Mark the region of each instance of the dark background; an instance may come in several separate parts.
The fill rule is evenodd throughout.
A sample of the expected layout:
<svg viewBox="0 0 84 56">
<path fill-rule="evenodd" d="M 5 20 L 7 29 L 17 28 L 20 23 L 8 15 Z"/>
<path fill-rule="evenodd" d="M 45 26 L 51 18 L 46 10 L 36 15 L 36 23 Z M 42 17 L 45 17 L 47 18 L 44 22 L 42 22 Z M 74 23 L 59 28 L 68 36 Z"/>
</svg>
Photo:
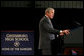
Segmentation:
<svg viewBox="0 0 84 56">
<path fill-rule="evenodd" d="M 32 1 L 31 4 L 32 6 L 28 8 L 19 8 L 21 7 L 18 8 L 14 7 L 10 8 L 12 7 L 8 7 L 4 8 L 6 7 L 1 7 L 1 21 L 0 19 L 1 25 L 1 31 L 4 30 L 31 30 L 29 31 L 34 30 L 34 37 L 35 35 L 34 40 L 35 54 L 37 54 L 38 45 L 39 39 L 39 23 L 40 19 L 44 16 L 45 10 L 47 8 L 36 8 L 35 9 L 34 4 Z M 77 27 L 79 25 L 75 22 L 79 22 L 82 26 L 83 24 L 83 9 L 77 8 L 79 9 L 73 8 L 55 8 L 55 15 L 52 21 L 54 28 L 59 29 L 72 29 Z"/>
<path fill-rule="evenodd" d="M 1 30 L 34 30 L 35 39 L 34 37 L 35 43 L 34 41 L 35 45 L 35 49 L 37 49 L 34 51 L 37 51 L 39 38 L 39 27 L 38 27 L 40 19 L 44 16 L 44 10 L 46 9 L 41 9 L 27 8 L 1 8 L 4 10 L 1 11 L 2 13 L 1 19 L 2 17 L 1 24 Z M 75 22 L 76 21 L 80 22 L 82 25 L 83 10 L 79 9 L 56 9 L 55 14 L 55 16 L 53 20 L 52 20 L 54 27 L 54 28 L 61 29 L 71 29 L 76 27 L 77 26 Z"/>
</svg>

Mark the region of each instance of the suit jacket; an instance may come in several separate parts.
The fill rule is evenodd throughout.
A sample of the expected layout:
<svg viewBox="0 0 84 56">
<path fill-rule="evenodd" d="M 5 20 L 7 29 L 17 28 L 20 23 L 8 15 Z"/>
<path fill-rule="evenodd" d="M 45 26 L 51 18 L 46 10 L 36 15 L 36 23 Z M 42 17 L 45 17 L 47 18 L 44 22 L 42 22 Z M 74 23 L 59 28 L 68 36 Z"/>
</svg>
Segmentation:
<svg viewBox="0 0 84 56">
<path fill-rule="evenodd" d="M 51 47 L 50 46 L 50 41 L 54 39 L 56 37 L 53 35 L 58 34 L 61 32 L 58 30 L 54 29 L 52 23 L 50 19 L 45 16 L 40 20 L 39 25 L 39 49 L 45 49 L 43 50 L 48 49 L 48 51 Z"/>
</svg>

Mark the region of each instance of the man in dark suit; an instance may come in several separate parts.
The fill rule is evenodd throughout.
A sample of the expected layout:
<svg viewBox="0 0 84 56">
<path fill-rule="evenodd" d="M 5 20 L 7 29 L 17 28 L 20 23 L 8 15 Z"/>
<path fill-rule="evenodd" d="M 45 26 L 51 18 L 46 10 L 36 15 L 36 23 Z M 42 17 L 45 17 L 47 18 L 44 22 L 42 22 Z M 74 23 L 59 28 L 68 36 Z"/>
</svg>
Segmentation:
<svg viewBox="0 0 84 56">
<path fill-rule="evenodd" d="M 54 15 L 54 11 L 56 11 L 52 8 L 47 8 L 45 11 L 45 16 L 40 20 L 39 27 L 39 49 L 42 49 L 42 55 L 51 55 L 51 41 L 55 39 L 55 34 L 57 36 L 61 35 L 59 36 L 63 36 L 65 34 L 69 34 L 69 31 L 67 30 L 62 30 L 64 31 L 60 30 L 54 29 L 52 23 L 50 19 L 53 19 Z"/>
</svg>

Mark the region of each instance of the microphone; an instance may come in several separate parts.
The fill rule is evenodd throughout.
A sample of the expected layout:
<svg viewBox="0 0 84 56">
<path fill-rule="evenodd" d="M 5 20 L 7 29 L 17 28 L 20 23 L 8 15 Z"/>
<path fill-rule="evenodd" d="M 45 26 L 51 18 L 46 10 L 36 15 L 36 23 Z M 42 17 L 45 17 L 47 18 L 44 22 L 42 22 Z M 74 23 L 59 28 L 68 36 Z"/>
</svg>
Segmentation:
<svg viewBox="0 0 84 56">
<path fill-rule="evenodd" d="M 79 26 L 82 25 L 77 21 L 73 21 Z"/>
</svg>

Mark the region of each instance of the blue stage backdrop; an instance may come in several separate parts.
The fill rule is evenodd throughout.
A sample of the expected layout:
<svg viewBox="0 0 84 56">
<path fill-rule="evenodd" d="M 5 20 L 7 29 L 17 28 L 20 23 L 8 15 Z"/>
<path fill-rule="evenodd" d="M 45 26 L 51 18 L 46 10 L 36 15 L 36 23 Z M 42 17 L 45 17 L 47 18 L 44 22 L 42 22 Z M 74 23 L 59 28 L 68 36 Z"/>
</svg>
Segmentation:
<svg viewBox="0 0 84 56">
<path fill-rule="evenodd" d="M 34 31 L 1 31 L 1 55 L 34 55 Z"/>
</svg>

